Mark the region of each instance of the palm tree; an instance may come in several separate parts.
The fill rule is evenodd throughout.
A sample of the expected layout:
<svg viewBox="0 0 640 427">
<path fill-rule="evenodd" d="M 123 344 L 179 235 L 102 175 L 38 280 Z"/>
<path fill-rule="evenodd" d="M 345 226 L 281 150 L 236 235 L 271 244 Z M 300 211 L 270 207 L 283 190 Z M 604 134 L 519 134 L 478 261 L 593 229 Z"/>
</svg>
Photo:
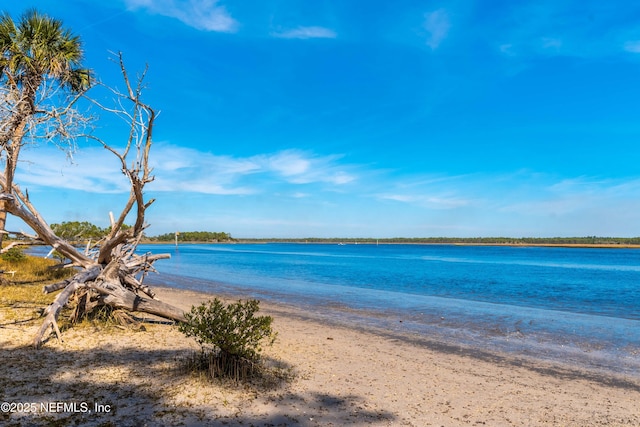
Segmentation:
<svg viewBox="0 0 640 427">
<path fill-rule="evenodd" d="M 53 114 L 51 109 L 39 108 L 39 102 L 47 98 L 47 93 L 60 93 L 60 89 L 68 93 L 81 93 L 89 88 L 91 81 L 89 70 L 80 67 L 83 56 L 80 39 L 62 26 L 62 22 L 32 9 L 25 12 L 17 23 L 6 12 L 0 16 L 0 154 L 5 162 L 4 174 L 0 183 L 5 199 L 0 202 L 0 230 L 4 230 L 6 221 L 6 203 L 12 203 L 13 181 L 20 150 L 24 144 L 27 131 L 33 124 L 53 118 L 60 110 Z M 3 240 L 0 233 L 0 245 Z"/>
</svg>

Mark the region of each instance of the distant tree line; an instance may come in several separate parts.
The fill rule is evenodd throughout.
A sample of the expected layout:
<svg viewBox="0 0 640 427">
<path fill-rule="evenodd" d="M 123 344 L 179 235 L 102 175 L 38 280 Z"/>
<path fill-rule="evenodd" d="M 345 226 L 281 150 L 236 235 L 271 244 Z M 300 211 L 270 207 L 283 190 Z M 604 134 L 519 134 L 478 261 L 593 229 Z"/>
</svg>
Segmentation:
<svg viewBox="0 0 640 427">
<path fill-rule="evenodd" d="M 177 235 L 178 241 L 185 242 L 230 242 L 235 241 L 230 234 L 223 232 L 193 231 L 186 232 L 178 232 Z M 147 237 L 148 240 L 162 242 L 173 242 L 176 238 L 176 233 L 168 233 L 152 237 Z"/>
<path fill-rule="evenodd" d="M 56 224 L 58 223 L 51 224 L 51 228 L 58 236 L 72 243 L 79 243 L 91 240 L 97 240 L 105 236 L 111 231 L 111 227 L 103 228 L 86 221 L 81 222 L 77 221 L 69 221 Z M 222 232 L 194 231 L 178 232 L 178 240 L 184 242 L 228 242 L 235 241 L 229 233 Z M 176 233 L 167 233 L 156 236 L 145 236 L 144 240 L 154 242 L 171 242 L 175 241 Z M 131 226 L 123 225 L 124 230 Z"/>
<path fill-rule="evenodd" d="M 75 221 L 69 221 L 65 222 L 51 224 L 51 228 L 56 235 L 70 242 L 76 242 L 99 239 L 107 235 L 111 231 L 111 227 L 103 228 L 86 221 L 81 222 Z M 123 223 L 122 229 L 125 230 L 131 227 Z"/>
<path fill-rule="evenodd" d="M 493 244 L 502 245 L 640 245 L 640 237 L 600 237 L 596 236 L 574 237 L 523 237 L 519 238 L 505 237 L 422 237 L 408 238 L 404 237 L 386 238 L 319 238 L 315 237 L 299 238 L 281 238 L 235 239 L 227 232 L 194 231 L 178 232 L 178 242 L 205 242 L 209 243 L 224 242 L 251 242 L 262 243 L 266 242 L 317 243 L 374 244 L 379 243 L 394 244 L 468 244 L 489 245 Z M 74 243 L 100 239 L 110 232 L 110 227 L 104 228 L 99 227 L 89 222 L 69 221 L 51 225 L 52 230 L 59 236 Z M 172 232 L 154 236 L 145 236 L 144 240 L 151 242 L 174 242 L 176 238 L 176 233 Z M 130 227 L 123 225 L 123 230 Z"/>
<path fill-rule="evenodd" d="M 531 238 L 523 237 L 519 238 L 505 237 L 425 237 L 407 238 L 403 237 L 387 238 L 317 238 L 313 237 L 301 238 L 295 238 L 243 239 L 242 242 L 259 242 L 324 243 L 367 244 L 385 243 L 390 244 L 467 244 L 489 245 L 491 244 L 502 245 L 640 245 L 640 237 L 623 238 L 617 237 L 609 237 L 588 236 L 584 237 L 557 237 Z"/>
</svg>

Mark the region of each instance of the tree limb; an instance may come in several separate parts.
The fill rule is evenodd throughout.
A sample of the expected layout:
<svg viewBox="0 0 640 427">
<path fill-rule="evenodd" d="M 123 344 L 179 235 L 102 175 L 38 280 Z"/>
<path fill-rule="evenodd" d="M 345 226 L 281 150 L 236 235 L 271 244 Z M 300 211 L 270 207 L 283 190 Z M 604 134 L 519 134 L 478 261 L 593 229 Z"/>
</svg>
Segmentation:
<svg viewBox="0 0 640 427">
<path fill-rule="evenodd" d="M 46 309 L 46 317 L 35 338 L 34 339 L 34 345 L 37 349 L 42 345 L 44 338 L 49 327 L 52 327 L 61 341 L 60 333 L 57 324 L 57 318 L 60 311 L 68 302 L 70 297 L 80 288 L 86 286 L 86 282 L 97 278 L 102 269 L 100 266 L 95 266 L 84 271 L 75 277 L 56 298 L 52 304 Z"/>
</svg>

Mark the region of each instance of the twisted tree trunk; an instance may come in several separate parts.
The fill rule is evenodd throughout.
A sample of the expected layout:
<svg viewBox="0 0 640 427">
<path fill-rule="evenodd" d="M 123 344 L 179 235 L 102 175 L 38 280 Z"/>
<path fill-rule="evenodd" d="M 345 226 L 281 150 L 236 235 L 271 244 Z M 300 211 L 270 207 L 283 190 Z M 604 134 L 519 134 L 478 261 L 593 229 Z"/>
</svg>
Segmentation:
<svg viewBox="0 0 640 427">
<path fill-rule="evenodd" d="M 41 347 L 51 330 L 61 339 L 60 331 L 57 325 L 57 318 L 62 308 L 69 303 L 74 294 L 81 302 L 76 306 L 74 316 L 77 320 L 91 310 L 104 305 L 133 312 L 144 312 L 175 321 L 184 321 L 184 311 L 155 299 L 152 290 L 143 283 L 146 273 L 154 271 L 153 262 L 170 256 L 166 254 L 158 255 L 138 255 L 136 250 L 146 228 L 145 219 L 146 210 L 155 200 L 145 201 L 143 190 L 145 185 L 154 180 L 150 174 L 149 155 L 152 142 L 152 129 L 156 114 L 152 108 L 141 101 L 142 82 L 144 74 L 139 79 L 136 86 L 132 86 L 120 54 L 119 63 L 127 90 L 124 94 L 113 91 L 122 101 L 119 105 L 129 102 L 130 110 L 104 108 L 129 120 L 131 127 L 123 150 L 119 151 L 99 140 L 104 147 L 119 159 L 122 172 L 131 185 L 129 198 L 117 220 L 112 220 L 109 234 L 95 244 L 93 255 L 83 254 L 67 241 L 57 236 L 17 184 L 12 182 L 13 174 L 0 176 L 0 208 L 4 207 L 7 212 L 20 218 L 35 231 L 38 239 L 56 250 L 71 261 L 79 271 L 72 279 L 44 287 L 44 293 L 62 291 L 45 311 L 45 319 L 34 340 L 35 347 Z M 135 212 L 136 218 L 134 226 L 130 228 L 123 227 L 125 219 L 131 212 Z M 18 159 L 6 157 L 6 161 L 13 161 Z"/>
</svg>

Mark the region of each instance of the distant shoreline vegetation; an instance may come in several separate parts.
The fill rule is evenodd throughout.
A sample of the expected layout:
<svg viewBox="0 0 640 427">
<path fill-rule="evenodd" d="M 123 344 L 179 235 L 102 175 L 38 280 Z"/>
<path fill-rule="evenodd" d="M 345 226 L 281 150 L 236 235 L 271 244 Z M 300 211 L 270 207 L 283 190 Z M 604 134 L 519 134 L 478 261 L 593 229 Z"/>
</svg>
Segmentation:
<svg viewBox="0 0 640 427">
<path fill-rule="evenodd" d="M 85 243 L 88 241 L 98 241 L 110 233 L 111 227 L 103 228 L 86 221 L 81 222 L 77 221 L 69 221 L 65 222 L 51 224 L 51 229 L 59 236 L 73 243 Z M 183 232 L 173 232 L 155 236 L 146 236 L 142 239 L 144 243 L 187 242 L 210 243 L 221 243 L 238 242 L 229 233 L 223 232 L 197 231 L 191 231 Z M 122 229 L 125 230 L 131 226 L 123 225 Z"/>
<path fill-rule="evenodd" d="M 624 238 L 588 236 L 581 237 L 518 238 L 500 237 L 476 237 L 462 238 L 440 237 L 423 237 L 407 238 L 403 237 L 389 238 L 311 238 L 272 238 L 250 239 L 237 239 L 241 243 L 324 243 L 347 244 L 438 244 L 481 245 L 528 246 L 572 246 L 595 247 L 640 247 L 640 237 Z"/>
<path fill-rule="evenodd" d="M 144 241 L 159 242 L 191 242 L 214 243 L 222 243 L 237 242 L 237 239 L 232 238 L 230 234 L 223 232 L 193 231 L 186 232 L 179 232 L 167 233 L 156 236 L 146 237 Z"/>
<path fill-rule="evenodd" d="M 574 237 L 522 237 L 518 238 L 506 237 L 423 237 L 365 238 L 342 237 L 328 238 L 309 237 L 301 238 L 235 238 L 226 232 L 198 231 L 181 231 L 167 233 L 155 236 L 145 236 L 143 243 L 295 243 L 359 244 L 437 244 L 472 245 L 529 246 L 603 247 L 640 247 L 640 237 L 602 237 L 596 236 Z M 101 228 L 88 222 L 80 222 L 74 221 L 57 224 L 52 224 L 51 227 L 59 236 L 76 243 L 98 240 L 110 232 L 110 228 Z"/>
</svg>

